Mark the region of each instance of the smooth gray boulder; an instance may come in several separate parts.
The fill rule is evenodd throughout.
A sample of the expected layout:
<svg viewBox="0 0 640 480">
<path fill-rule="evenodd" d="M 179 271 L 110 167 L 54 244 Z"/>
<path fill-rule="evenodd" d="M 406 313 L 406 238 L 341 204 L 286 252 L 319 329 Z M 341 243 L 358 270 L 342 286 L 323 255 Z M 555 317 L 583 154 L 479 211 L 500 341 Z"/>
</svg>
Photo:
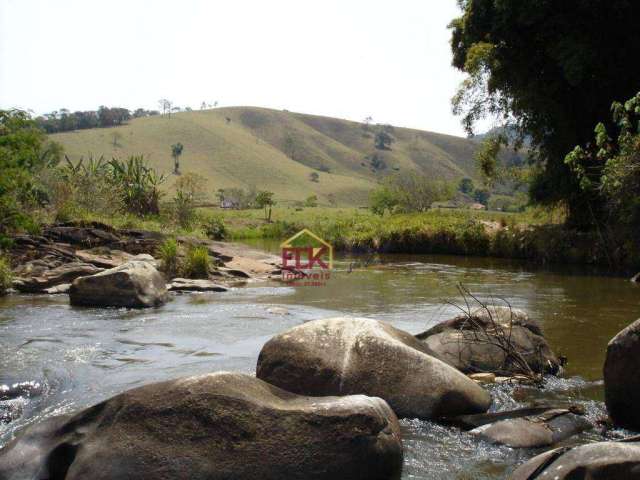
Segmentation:
<svg viewBox="0 0 640 480">
<path fill-rule="evenodd" d="M 507 307 L 480 308 L 443 322 L 415 337 L 425 343 L 440 359 L 466 373 L 487 372 L 508 376 L 516 374 L 528 373 L 515 353 L 528 364 L 532 371 L 537 374 L 557 374 L 561 369 L 560 361 L 551 350 L 538 324 L 531 320 L 524 311 Z"/>
<path fill-rule="evenodd" d="M 399 425 L 393 412 L 382 399 L 363 396 L 309 398 L 292 394 L 245 374 L 222 372 L 147 385 L 128 391 L 76 414 L 56 417 L 26 428 L 17 438 L 0 451 L 0 479 L 111 480 L 335 480 L 383 480 L 400 478 L 403 457 Z"/>
<path fill-rule="evenodd" d="M 513 480 L 540 480 L 544 479 L 561 480 L 640 480 L 640 439 L 636 438 L 634 442 L 605 442 L 593 443 L 571 448 L 565 447 L 546 452 L 533 458 L 516 469 L 508 479 Z"/>
<path fill-rule="evenodd" d="M 614 424 L 640 432 L 640 320 L 636 320 L 616 335 L 608 344 L 604 368 L 605 403 L 610 416 Z"/>
<path fill-rule="evenodd" d="M 257 377 L 286 390 L 299 394 L 316 396 L 362 394 L 384 398 L 399 417 L 434 419 L 442 416 L 485 412 L 491 404 L 490 395 L 461 372 L 430 355 L 430 350 L 410 334 L 397 329 L 386 323 L 370 319 L 341 317 L 309 322 L 286 331 L 274 337 L 265 344 L 260 353 L 256 373 Z"/>
<path fill-rule="evenodd" d="M 163 277 L 149 261 L 130 261 L 119 266 L 102 272 L 98 274 L 79 278 L 74 280 L 69 291 L 71 304 L 81 306 L 118 307 L 141 308 L 163 305 L 167 299 L 167 291 L 165 281 Z"/>
</svg>

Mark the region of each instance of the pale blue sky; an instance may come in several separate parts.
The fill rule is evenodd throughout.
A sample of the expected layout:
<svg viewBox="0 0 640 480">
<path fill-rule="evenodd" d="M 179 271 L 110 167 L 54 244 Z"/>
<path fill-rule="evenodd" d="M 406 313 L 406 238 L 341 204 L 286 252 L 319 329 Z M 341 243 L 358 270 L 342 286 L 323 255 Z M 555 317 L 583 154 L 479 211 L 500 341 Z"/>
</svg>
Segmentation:
<svg viewBox="0 0 640 480">
<path fill-rule="evenodd" d="M 94 109 L 99 105 L 156 108 L 159 97 L 171 98 L 176 105 L 198 108 L 202 101 L 219 101 L 221 106 L 254 105 L 360 120 L 370 115 L 378 122 L 462 135 L 459 119 L 452 116 L 450 100 L 463 76 L 452 68 L 447 25 L 458 13 L 455 0 L 397 0 L 393 2 L 373 0 L 225 0 L 153 0 L 0 0 L 0 106 L 33 109 L 37 114 L 65 107 L 71 110 Z"/>
</svg>

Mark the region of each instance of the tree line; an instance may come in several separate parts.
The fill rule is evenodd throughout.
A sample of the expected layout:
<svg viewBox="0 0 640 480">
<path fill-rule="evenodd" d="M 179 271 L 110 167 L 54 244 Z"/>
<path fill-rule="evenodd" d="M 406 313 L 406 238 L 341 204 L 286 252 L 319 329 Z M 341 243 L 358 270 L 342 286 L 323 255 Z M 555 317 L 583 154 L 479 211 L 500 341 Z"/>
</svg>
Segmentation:
<svg viewBox="0 0 640 480">
<path fill-rule="evenodd" d="M 148 110 L 141 108 L 131 111 L 125 108 L 100 106 L 98 110 L 78 111 L 72 112 L 67 109 L 62 109 L 39 116 L 35 119 L 37 125 L 47 133 L 53 133 L 64 132 L 83 129 L 112 127 L 121 125 L 133 118 L 137 118 L 158 115 L 161 113 L 156 110 Z"/>
</svg>

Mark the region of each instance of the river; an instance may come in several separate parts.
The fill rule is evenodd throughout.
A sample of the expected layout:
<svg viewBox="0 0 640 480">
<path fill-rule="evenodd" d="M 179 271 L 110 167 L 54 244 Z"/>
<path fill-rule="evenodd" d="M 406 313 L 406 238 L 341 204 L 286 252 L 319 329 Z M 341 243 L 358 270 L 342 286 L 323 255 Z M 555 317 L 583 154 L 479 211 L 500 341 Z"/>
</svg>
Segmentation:
<svg viewBox="0 0 640 480">
<path fill-rule="evenodd" d="M 592 420 L 604 415 L 602 373 L 605 349 L 610 338 L 640 315 L 640 287 L 626 280 L 573 271 L 569 273 L 492 259 L 444 256 L 392 255 L 368 258 L 339 256 L 333 275 L 325 286 L 287 286 L 276 283 L 255 283 L 223 293 L 177 295 L 165 307 L 149 310 L 71 308 L 65 295 L 39 296 L 13 295 L 0 299 L 0 385 L 33 381 L 41 392 L 30 397 L 0 402 L 0 416 L 15 415 L 14 421 L 0 421 L 0 445 L 7 443 L 20 428 L 53 415 L 71 412 L 142 384 L 180 376 L 225 370 L 253 373 L 260 347 L 273 335 L 305 321 L 339 315 L 362 316 L 384 320 L 414 334 L 454 315 L 462 298 L 457 288 L 460 283 L 478 296 L 526 310 L 541 325 L 552 348 L 569 359 L 563 379 L 549 379 L 543 391 L 520 389 L 515 396 L 512 387 L 492 387 L 494 410 L 521 406 L 536 400 L 582 403 Z M 536 453 L 488 445 L 456 429 L 416 420 L 403 420 L 405 455 L 404 479 L 454 479 L 503 478 L 512 468 Z M 596 440 L 593 432 L 571 439 L 572 443 Z M 273 250 L 274 243 L 258 245 Z"/>
</svg>

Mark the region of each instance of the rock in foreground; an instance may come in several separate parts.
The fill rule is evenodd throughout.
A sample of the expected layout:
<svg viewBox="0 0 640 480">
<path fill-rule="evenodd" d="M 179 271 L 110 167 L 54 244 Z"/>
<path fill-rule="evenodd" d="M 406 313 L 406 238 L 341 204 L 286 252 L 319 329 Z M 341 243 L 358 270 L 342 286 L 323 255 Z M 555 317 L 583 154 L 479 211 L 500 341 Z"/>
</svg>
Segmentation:
<svg viewBox="0 0 640 480">
<path fill-rule="evenodd" d="M 494 306 L 486 308 L 478 308 L 468 315 L 464 314 L 439 324 L 427 331 L 415 336 L 428 346 L 442 360 L 466 373 L 483 372 L 491 372 L 501 375 L 511 375 L 526 372 L 510 352 L 517 352 L 528 364 L 534 373 L 557 374 L 560 369 L 560 362 L 551 350 L 538 325 L 529 319 L 528 315 L 522 310 Z"/>
<path fill-rule="evenodd" d="M 293 328 L 272 338 L 263 348 L 259 356 L 256 376 L 283 389 L 300 394 L 316 396 L 362 394 L 384 398 L 399 417 L 431 419 L 447 415 L 486 412 L 491 402 L 489 394 L 462 373 L 432 356 L 428 348 L 412 336 L 383 322 L 360 318 L 334 318 L 314 321 Z"/>
<path fill-rule="evenodd" d="M 387 404 L 380 399 L 361 396 L 337 398 L 307 398 L 291 394 L 248 375 L 228 373 L 217 373 L 144 386 L 119 395 L 77 414 L 54 418 L 30 427 L 0 452 L 0 478 L 75 480 L 176 480 L 279 480 L 283 479 L 330 480 L 379 480 L 400 478 L 402 462 L 402 447 L 397 419 Z"/>
<path fill-rule="evenodd" d="M 637 320 L 617 334 L 608 344 L 604 368 L 605 402 L 610 416 L 615 424 L 636 431 L 640 431 L 640 367 L 640 320 Z"/>
<path fill-rule="evenodd" d="M 515 470 L 509 478 L 515 480 L 551 479 L 558 480 L 640 480 L 640 443 L 634 442 L 599 442 L 580 446 L 573 448 L 561 448 L 538 455 Z"/>
<path fill-rule="evenodd" d="M 156 270 L 150 262 L 144 261 L 132 261 L 115 268 L 109 269 L 95 275 L 77 278 L 72 284 L 69 292 L 71 304 L 82 306 L 116 307 L 142 308 L 163 305 L 167 299 L 167 293 L 165 281 L 161 274 Z"/>
</svg>

